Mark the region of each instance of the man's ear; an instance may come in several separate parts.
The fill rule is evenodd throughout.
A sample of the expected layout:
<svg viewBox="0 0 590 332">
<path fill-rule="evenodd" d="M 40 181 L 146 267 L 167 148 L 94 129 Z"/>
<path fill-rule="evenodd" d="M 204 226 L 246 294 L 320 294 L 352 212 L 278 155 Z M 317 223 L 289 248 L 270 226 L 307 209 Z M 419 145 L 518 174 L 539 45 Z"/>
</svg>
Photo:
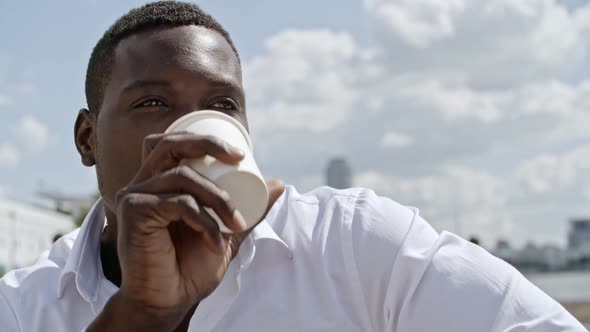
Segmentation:
<svg viewBox="0 0 590 332">
<path fill-rule="evenodd" d="M 81 157 L 82 164 L 89 167 L 95 165 L 95 139 L 96 117 L 96 113 L 82 108 L 79 112 L 75 123 L 74 132 L 75 145 Z"/>
</svg>

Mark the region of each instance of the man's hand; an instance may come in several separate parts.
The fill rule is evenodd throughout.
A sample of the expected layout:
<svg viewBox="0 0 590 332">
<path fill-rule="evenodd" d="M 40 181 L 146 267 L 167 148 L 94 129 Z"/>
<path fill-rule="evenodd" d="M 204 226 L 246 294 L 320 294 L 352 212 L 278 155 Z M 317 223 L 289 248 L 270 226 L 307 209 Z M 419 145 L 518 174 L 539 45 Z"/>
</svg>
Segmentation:
<svg viewBox="0 0 590 332">
<path fill-rule="evenodd" d="M 120 327 L 126 330 L 139 329 L 146 330 L 171 331 L 179 324 L 192 307 L 213 292 L 222 279 L 232 259 L 236 254 L 241 243 L 251 230 L 244 229 L 245 223 L 226 192 L 188 166 L 178 166 L 182 159 L 200 158 L 209 155 L 227 163 L 237 163 L 244 157 L 242 152 L 213 137 L 205 137 L 187 133 L 149 135 L 144 141 L 142 166 L 130 184 L 118 193 L 116 202 L 118 231 L 117 247 L 122 276 L 121 287 L 89 329 L 98 331 L 108 327 L 110 331 Z M 284 190 L 284 185 L 279 181 L 269 181 L 269 210 Z M 211 207 L 233 234 L 221 233 L 216 223 L 204 210 L 204 206 Z M 110 313 L 126 313 L 127 319 L 116 326 L 109 322 Z"/>
</svg>

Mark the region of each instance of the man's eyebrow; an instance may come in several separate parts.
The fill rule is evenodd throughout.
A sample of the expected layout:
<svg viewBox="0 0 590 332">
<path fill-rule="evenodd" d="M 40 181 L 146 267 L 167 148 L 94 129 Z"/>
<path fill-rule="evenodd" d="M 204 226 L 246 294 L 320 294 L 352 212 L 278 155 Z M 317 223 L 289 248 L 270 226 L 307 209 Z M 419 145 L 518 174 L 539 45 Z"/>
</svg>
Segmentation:
<svg viewBox="0 0 590 332">
<path fill-rule="evenodd" d="M 222 79 L 220 80 L 213 80 L 211 83 L 212 87 L 217 89 L 228 88 L 232 90 L 238 91 L 242 90 L 241 86 L 237 81 L 233 79 L 229 79 L 225 80 L 226 79 Z"/>
<path fill-rule="evenodd" d="M 162 80 L 137 80 L 130 83 L 123 88 L 123 93 L 134 89 L 148 87 L 152 86 L 169 87 L 172 85 L 170 82 Z M 241 91 L 242 89 L 239 83 L 232 79 L 225 80 L 212 80 L 211 85 L 215 88 L 229 88 L 233 90 Z"/>
<path fill-rule="evenodd" d="M 153 86 L 169 87 L 170 83 L 166 81 L 156 80 L 138 80 L 130 83 L 126 86 L 123 88 L 123 92 L 126 92 L 135 89 Z"/>
</svg>

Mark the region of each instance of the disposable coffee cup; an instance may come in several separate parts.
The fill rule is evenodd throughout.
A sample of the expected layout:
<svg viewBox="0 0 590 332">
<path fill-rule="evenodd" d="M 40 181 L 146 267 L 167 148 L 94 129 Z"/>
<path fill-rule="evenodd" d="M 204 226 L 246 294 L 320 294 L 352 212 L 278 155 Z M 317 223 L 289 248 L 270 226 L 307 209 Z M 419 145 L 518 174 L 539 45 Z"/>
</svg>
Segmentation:
<svg viewBox="0 0 590 332">
<path fill-rule="evenodd" d="M 268 202 L 268 189 L 253 155 L 252 143 L 247 131 L 241 123 L 226 114 L 216 111 L 203 110 L 187 114 L 178 119 L 167 128 L 165 133 L 185 131 L 200 135 L 214 136 L 229 144 L 242 150 L 246 156 L 237 164 L 228 164 L 208 155 L 203 158 L 182 160 L 180 164 L 190 166 L 199 173 L 215 183 L 218 187 L 227 192 L 246 222 L 248 228 L 253 227 L 263 216 L 266 210 Z M 226 226 L 212 209 L 205 207 L 205 209 L 217 223 L 221 231 L 225 233 L 233 232 Z"/>
</svg>

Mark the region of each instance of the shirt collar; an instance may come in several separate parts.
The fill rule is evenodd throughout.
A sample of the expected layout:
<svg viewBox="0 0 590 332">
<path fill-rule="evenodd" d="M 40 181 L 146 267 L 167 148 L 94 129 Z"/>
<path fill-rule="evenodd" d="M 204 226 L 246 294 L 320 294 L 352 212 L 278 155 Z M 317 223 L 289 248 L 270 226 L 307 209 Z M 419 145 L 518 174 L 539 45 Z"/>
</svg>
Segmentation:
<svg viewBox="0 0 590 332">
<path fill-rule="evenodd" d="M 250 236 L 254 243 L 264 242 L 265 240 L 269 240 L 277 244 L 282 248 L 284 253 L 290 258 L 293 258 L 292 252 L 287 243 L 281 238 L 277 232 L 277 219 L 282 206 L 288 201 L 288 192 L 290 187 L 286 187 L 284 191 L 273 205 L 262 222 L 259 223 L 251 233 Z"/>
<path fill-rule="evenodd" d="M 76 288 L 82 297 L 88 302 L 92 302 L 96 301 L 98 293 L 98 286 L 102 276 L 102 267 L 100 257 L 100 237 L 106 221 L 104 211 L 102 198 L 99 198 L 93 206 L 85 218 L 63 270 L 60 275 L 58 281 L 57 295 L 60 299 L 63 295 L 67 282 L 73 278 Z M 280 209 L 287 199 L 287 192 L 289 188 L 288 186 L 271 208 L 263 221 L 259 223 L 249 236 L 250 239 L 254 245 L 268 241 L 278 244 L 283 250 L 281 252 L 290 258 L 294 257 L 288 245 L 277 233 L 272 226 L 275 222 Z M 246 258 L 247 261 L 252 261 L 255 251 L 252 251 L 250 257 Z"/>
<path fill-rule="evenodd" d="M 100 236 L 104 227 L 106 220 L 104 212 L 102 199 L 100 197 L 93 206 L 85 218 L 62 272 L 59 277 L 58 282 L 58 298 L 62 297 L 67 283 L 72 277 L 80 295 L 88 302 L 94 302 L 97 297 L 98 286 L 102 273 L 102 269 L 100 257 Z"/>
</svg>

